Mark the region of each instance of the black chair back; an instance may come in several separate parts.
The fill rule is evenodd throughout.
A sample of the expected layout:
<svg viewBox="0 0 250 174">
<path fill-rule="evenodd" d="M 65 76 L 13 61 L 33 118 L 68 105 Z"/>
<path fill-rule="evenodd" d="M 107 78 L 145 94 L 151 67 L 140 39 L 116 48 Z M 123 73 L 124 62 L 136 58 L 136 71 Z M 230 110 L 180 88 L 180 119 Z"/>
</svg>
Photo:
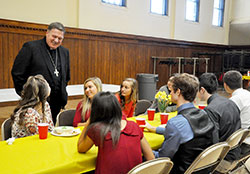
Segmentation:
<svg viewBox="0 0 250 174">
<path fill-rule="evenodd" d="M 73 122 L 76 110 L 74 109 L 68 109 L 70 110 L 65 110 L 59 113 L 57 117 L 57 126 L 73 126 Z"/>
<path fill-rule="evenodd" d="M 11 119 L 9 118 L 5 120 L 2 124 L 1 129 L 2 139 L 3 141 L 8 139 L 11 138 Z"/>
</svg>

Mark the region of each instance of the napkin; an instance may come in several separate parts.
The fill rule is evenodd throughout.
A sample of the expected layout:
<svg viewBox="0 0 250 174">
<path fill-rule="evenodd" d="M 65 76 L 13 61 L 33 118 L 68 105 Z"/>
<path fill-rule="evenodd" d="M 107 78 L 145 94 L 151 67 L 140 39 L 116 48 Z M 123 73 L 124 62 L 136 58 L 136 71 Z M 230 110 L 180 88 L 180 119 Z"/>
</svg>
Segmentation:
<svg viewBox="0 0 250 174">
<path fill-rule="evenodd" d="M 15 140 L 15 138 L 13 137 L 11 138 L 10 138 L 7 140 L 5 141 L 9 144 L 7 145 L 12 145 Z"/>
</svg>

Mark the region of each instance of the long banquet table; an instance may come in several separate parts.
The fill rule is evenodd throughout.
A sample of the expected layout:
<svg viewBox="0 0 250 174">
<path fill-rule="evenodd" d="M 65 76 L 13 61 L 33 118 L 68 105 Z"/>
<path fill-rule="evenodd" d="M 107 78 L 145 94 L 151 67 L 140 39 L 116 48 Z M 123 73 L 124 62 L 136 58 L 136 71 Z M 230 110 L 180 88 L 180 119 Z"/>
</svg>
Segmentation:
<svg viewBox="0 0 250 174">
<path fill-rule="evenodd" d="M 95 162 L 98 148 L 94 146 L 86 153 L 77 153 L 77 142 L 80 135 L 69 137 L 62 137 L 54 136 L 49 133 L 48 138 L 44 140 L 40 140 L 38 135 L 31 136 L 23 138 L 16 139 L 12 145 L 8 145 L 5 140 L 0 142 L 0 173 L 7 174 L 7 173 L 24 174 L 28 174 L 30 173 L 35 174 L 44 173 L 77 174 L 87 172 L 95 169 Z M 160 147 L 164 139 L 163 135 L 160 135 L 144 131 L 144 135 L 148 141 L 152 149 L 156 150 Z M 156 126 L 160 125 L 160 118 L 159 114 L 155 114 L 155 121 L 148 121 L 151 125 Z M 177 114 L 175 112 L 170 114 L 170 118 Z M 146 114 L 138 117 L 142 117 L 147 118 Z M 135 121 L 134 117 L 127 119 Z"/>
</svg>

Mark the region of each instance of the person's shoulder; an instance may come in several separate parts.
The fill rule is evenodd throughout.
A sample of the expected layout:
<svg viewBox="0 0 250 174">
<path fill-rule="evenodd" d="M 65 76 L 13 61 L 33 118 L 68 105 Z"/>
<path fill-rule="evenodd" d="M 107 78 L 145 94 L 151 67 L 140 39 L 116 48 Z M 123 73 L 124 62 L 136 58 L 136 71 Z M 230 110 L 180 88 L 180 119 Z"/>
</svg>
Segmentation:
<svg viewBox="0 0 250 174">
<path fill-rule="evenodd" d="M 240 89 L 235 90 L 233 93 L 231 98 L 236 98 L 237 97 L 241 98 L 248 97 L 250 96 L 250 91 L 242 88 L 238 88 Z"/>
<path fill-rule="evenodd" d="M 133 121 L 131 121 L 127 120 L 127 126 L 131 127 L 135 127 L 133 126 L 137 127 L 138 126 L 137 123 L 136 123 Z"/>
<path fill-rule="evenodd" d="M 163 85 L 165 86 L 161 86 L 159 90 L 160 91 L 166 91 L 164 92 L 168 91 L 167 85 Z"/>
<path fill-rule="evenodd" d="M 118 100 L 119 102 L 120 100 L 119 92 L 118 92 L 114 94 L 116 95 L 115 96 Z"/>
<path fill-rule="evenodd" d="M 230 101 L 229 99 L 223 96 L 217 94 L 213 94 L 215 95 L 212 95 L 212 99 L 209 103 L 208 106 L 211 107 L 220 107 L 228 104 Z"/>
<path fill-rule="evenodd" d="M 59 49 L 61 49 L 62 51 L 69 52 L 68 48 L 65 47 L 61 45 L 60 44 Z"/>
<path fill-rule="evenodd" d="M 82 105 L 82 101 L 79 101 L 77 105 L 77 107 L 80 107 Z"/>
<path fill-rule="evenodd" d="M 45 105 L 46 110 L 47 109 L 50 109 L 50 106 L 48 102 L 46 100 Z"/>
<path fill-rule="evenodd" d="M 134 135 L 135 136 L 140 134 L 140 129 L 138 125 L 133 121 L 128 121 L 127 119 L 127 123 L 126 127 L 121 131 L 124 132 L 126 134 L 130 135 Z"/>
<path fill-rule="evenodd" d="M 171 125 L 172 126 L 179 127 L 184 125 L 188 123 L 187 119 L 182 115 L 178 114 L 180 115 L 178 115 L 174 117 L 167 121 L 169 122 L 167 124 Z"/>
<path fill-rule="evenodd" d="M 40 46 L 43 41 L 42 39 L 38 40 L 34 40 L 26 42 L 23 44 L 23 47 L 31 47 L 31 48 L 35 47 L 36 48 L 39 44 Z"/>
<path fill-rule="evenodd" d="M 31 107 L 27 109 L 26 114 L 27 115 L 36 115 L 37 111 L 33 108 L 32 109 Z"/>
</svg>

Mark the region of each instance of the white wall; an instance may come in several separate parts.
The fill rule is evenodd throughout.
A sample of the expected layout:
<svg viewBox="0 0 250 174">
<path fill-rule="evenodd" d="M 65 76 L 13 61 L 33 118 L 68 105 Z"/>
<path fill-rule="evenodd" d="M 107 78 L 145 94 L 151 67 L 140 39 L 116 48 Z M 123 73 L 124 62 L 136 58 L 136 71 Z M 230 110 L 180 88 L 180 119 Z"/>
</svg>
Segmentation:
<svg viewBox="0 0 250 174">
<path fill-rule="evenodd" d="M 224 23 L 223 27 L 220 27 L 212 26 L 213 10 L 213 1 L 211 0 L 201 0 L 200 3 L 200 9 L 199 22 L 194 22 L 186 21 L 185 19 L 185 15 L 186 7 L 185 9 L 186 0 L 177 0 L 176 3 L 176 10 L 175 31 L 175 35 L 174 39 L 182 40 L 186 40 L 200 42 L 212 43 L 221 44 L 227 44 L 228 42 L 228 35 L 229 25 L 228 18 L 230 6 L 230 0 L 227 0 L 225 6 L 225 14 Z"/>
<path fill-rule="evenodd" d="M 250 15 L 249 11 L 250 7 L 250 0 L 233 0 L 232 2 L 232 6 L 235 8 L 232 8 L 231 18 L 231 22 L 234 23 L 249 23 L 250 19 Z"/>
<path fill-rule="evenodd" d="M 169 26 L 170 21 L 168 16 L 163 16 L 150 14 L 150 0 L 127 0 L 127 7 L 119 7 L 112 5 L 106 4 L 101 2 L 101 0 L 80 0 L 79 7 L 79 27 L 84 28 L 122 33 L 132 34 L 150 36 L 166 38 L 169 38 L 170 34 L 170 24 Z"/>
<path fill-rule="evenodd" d="M 250 15 L 249 11 L 250 7 L 250 1 L 248 0 L 233 0 L 232 3 L 233 8 L 232 9 L 230 23 L 229 42 L 230 45 L 250 45 Z"/>
<path fill-rule="evenodd" d="M 20 98 L 16 93 L 14 88 L 9 88 L 7 89 L 0 89 L 0 102 L 7 102 L 14 101 L 18 101 Z M 68 91 L 68 96 L 72 96 L 83 95 L 84 93 L 84 89 L 83 85 L 69 85 L 66 87 L 67 93 Z M 104 84 L 102 86 L 104 91 L 116 92 L 120 90 L 120 85 Z"/>
<path fill-rule="evenodd" d="M 163 16 L 150 14 L 150 0 L 127 0 L 127 7 L 119 7 L 102 3 L 101 0 L 41 0 L 0 0 L 0 18 L 47 24 L 53 21 L 59 21 L 68 27 L 74 27 L 122 33 L 149 36 L 172 39 L 191 41 L 220 44 L 228 44 L 229 23 L 230 19 L 243 18 L 250 18 L 250 14 L 247 11 L 250 4 L 250 0 L 226 0 L 224 24 L 223 28 L 212 26 L 213 0 L 200 0 L 200 23 L 194 23 L 185 21 L 185 4 L 186 0 L 169 0 L 169 16 Z M 233 17 L 230 16 L 232 1 L 234 5 L 232 7 Z"/>
<path fill-rule="evenodd" d="M 78 25 L 78 0 L 0 0 L 0 18 L 7 19 L 30 22 L 46 24 L 48 24 L 55 21 L 58 21 L 69 27 L 77 27 Z"/>
</svg>

